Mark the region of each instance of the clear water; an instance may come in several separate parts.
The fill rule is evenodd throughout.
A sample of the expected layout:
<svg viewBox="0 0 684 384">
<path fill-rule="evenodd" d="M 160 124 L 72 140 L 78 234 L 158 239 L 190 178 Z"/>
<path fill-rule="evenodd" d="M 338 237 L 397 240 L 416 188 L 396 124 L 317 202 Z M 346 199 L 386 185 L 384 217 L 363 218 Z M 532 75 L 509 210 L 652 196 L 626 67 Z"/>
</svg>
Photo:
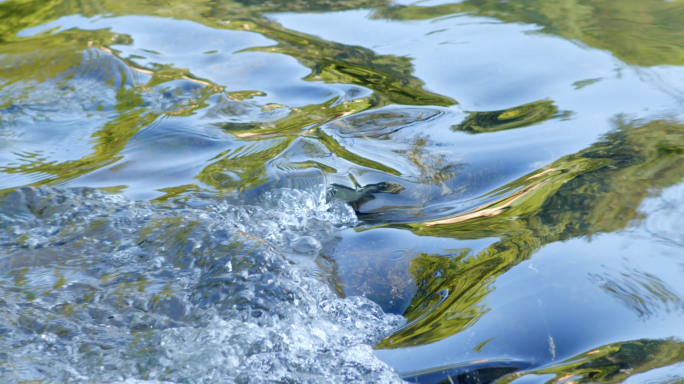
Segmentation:
<svg viewBox="0 0 684 384">
<path fill-rule="evenodd" d="M 684 207 L 684 7 L 679 1 L 629 0 L 620 2 L 540 0 L 503 1 L 261 0 L 75 1 L 0 1 L 0 373 L 6 382 L 166 382 L 189 383 L 241 382 L 598 383 L 684 382 L 684 228 L 680 222 Z"/>
</svg>

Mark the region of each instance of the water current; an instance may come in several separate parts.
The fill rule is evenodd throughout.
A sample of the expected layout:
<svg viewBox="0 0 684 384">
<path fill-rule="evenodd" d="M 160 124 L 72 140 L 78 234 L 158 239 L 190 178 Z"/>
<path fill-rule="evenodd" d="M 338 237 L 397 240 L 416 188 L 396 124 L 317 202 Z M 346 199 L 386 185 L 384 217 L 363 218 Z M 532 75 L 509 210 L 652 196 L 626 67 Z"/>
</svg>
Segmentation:
<svg viewBox="0 0 684 384">
<path fill-rule="evenodd" d="M 0 381 L 11 383 L 507 383 L 684 383 L 684 2 L 676 0 L 503 0 L 287 0 L 0 0 Z"/>
</svg>

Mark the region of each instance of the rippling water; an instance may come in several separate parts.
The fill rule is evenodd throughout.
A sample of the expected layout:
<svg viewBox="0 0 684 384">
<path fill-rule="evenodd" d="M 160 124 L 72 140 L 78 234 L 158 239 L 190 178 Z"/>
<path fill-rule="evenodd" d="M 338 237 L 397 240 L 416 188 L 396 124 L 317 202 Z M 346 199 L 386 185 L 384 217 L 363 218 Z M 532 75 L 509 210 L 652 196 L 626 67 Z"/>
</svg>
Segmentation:
<svg viewBox="0 0 684 384">
<path fill-rule="evenodd" d="M 671 383 L 684 381 L 684 224 L 684 5 L 679 1 L 523 0 L 519 1 L 255 0 L 8 0 L 0 1 L 0 374 L 6 382 L 249 383 L 275 382 L 562 383 Z"/>
</svg>

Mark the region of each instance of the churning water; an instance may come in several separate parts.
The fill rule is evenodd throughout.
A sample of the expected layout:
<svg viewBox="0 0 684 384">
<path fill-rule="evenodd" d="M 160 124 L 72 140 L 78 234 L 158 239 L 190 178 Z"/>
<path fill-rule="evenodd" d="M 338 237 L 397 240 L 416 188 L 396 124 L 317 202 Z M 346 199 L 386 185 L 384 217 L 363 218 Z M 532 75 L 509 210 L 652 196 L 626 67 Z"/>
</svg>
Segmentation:
<svg viewBox="0 0 684 384">
<path fill-rule="evenodd" d="M 8 195 L 3 202 L 1 228 L 3 284 L 1 298 L 3 379 L 14 381 L 27 380 L 117 382 L 133 377 L 172 382 L 269 382 L 274 381 L 297 382 L 399 382 L 398 376 L 387 365 L 374 357 L 370 346 L 404 321 L 399 315 L 385 315 L 378 305 L 364 298 L 339 299 L 325 283 L 289 263 L 280 252 L 292 252 L 304 258 L 316 258 L 320 242 L 329 240 L 339 229 L 355 224 L 354 212 L 345 204 L 325 204 L 313 193 L 294 190 L 274 190 L 265 206 L 240 206 L 197 200 L 183 204 L 154 205 L 141 203 L 89 189 L 21 189 Z"/>
</svg>

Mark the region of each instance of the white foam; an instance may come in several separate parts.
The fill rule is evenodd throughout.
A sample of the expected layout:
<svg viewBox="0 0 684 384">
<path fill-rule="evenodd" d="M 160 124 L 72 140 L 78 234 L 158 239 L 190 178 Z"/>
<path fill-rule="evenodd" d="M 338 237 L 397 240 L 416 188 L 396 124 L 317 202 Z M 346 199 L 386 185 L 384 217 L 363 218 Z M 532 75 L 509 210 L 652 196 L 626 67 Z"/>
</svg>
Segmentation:
<svg viewBox="0 0 684 384">
<path fill-rule="evenodd" d="M 278 250 L 289 247 L 293 238 L 319 244 L 339 229 L 356 224 L 352 209 L 339 202 L 324 202 L 311 192 L 290 190 L 273 191 L 262 206 L 233 206 L 223 203 L 197 209 L 178 204 L 157 205 L 130 201 L 88 189 L 23 189 L 0 201 L 4 215 L 0 223 L 0 280 L 6 282 L 0 285 L 0 351 L 13 351 L 0 358 L 15 368 L 0 371 L 7 380 L 28 380 L 142 383 L 259 382 L 360 382 L 389 383 L 402 381 L 391 368 L 373 356 L 371 346 L 403 323 L 402 317 L 384 314 L 378 305 L 362 297 L 338 298 L 325 283 L 289 263 Z M 320 246 L 307 250 L 316 255 Z"/>
</svg>

